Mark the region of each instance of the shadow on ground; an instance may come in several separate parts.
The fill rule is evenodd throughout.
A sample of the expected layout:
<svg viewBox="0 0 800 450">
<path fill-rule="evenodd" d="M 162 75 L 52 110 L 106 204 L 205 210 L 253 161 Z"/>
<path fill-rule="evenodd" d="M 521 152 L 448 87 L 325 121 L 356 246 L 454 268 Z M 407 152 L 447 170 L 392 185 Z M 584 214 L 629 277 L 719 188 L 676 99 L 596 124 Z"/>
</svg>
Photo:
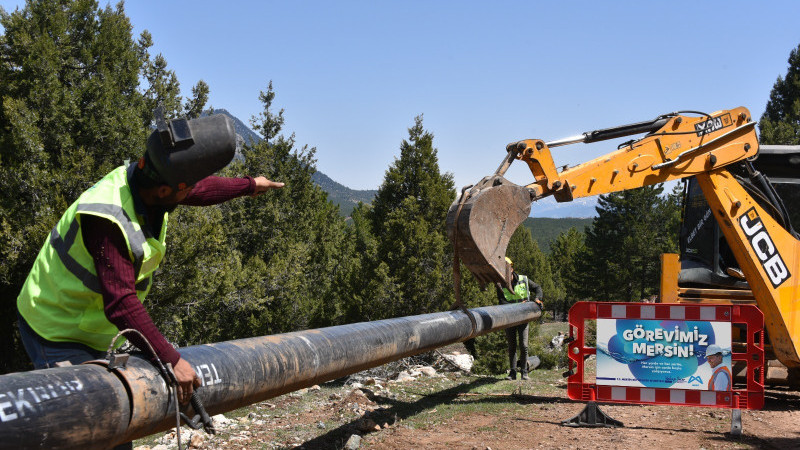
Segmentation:
<svg viewBox="0 0 800 450">
<path fill-rule="evenodd" d="M 481 386 L 501 382 L 498 378 L 484 377 L 440 391 L 426 394 L 416 394 L 422 397 L 414 401 L 402 401 L 377 394 L 366 388 L 361 389 L 371 401 L 384 406 L 380 409 L 368 412 L 360 419 L 355 419 L 306 442 L 297 448 L 304 449 L 341 449 L 352 434 L 362 434 L 358 429 L 359 420 L 370 419 L 379 424 L 387 423 L 393 424 L 457 400 L 462 405 L 477 404 L 481 405 L 500 404 L 527 404 L 540 403 L 573 405 L 573 408 L 558 408 L 564 417 L 556 417 L 552 420 L 521 418 L 512 419 L 538 424 L 552 424 L 559 425 L 573 415 L 579 413 L 585 404 L 562 397 L 533 395 L 518 392 L 511 394 L 481 394 L 471 392 Z M 722 443 L 738 442 L 745 446 L 756 448 L 774 448 L 779 449 L 800 448 L 800 433 L 796 438 L 790 437 L 761 438 L 747 434 L 747 427 L 745 423 L 742 437 L 734 437 L 727 433 L 722 433 L 685 428 L 665 427 L 654 425 L 643 426 L 639 425 L 625 427 L 629 429 L 638 429 L 658 431 L 672 431 L 679 435 L 683 433 L 704 433 L 708 439 Z M 800 409 L 800 393 L 786 389 L 771 389 L 766 392 L 765 410 L 776 411 L 795 411 Z M 626 405 L 616 404 L 615 408 L 640 408 L 641 405 Z"/>
<path fill-rule="evenodd" d="M 523 404 L 540 402 L 557 403 L 575 403 L 570 400 L 559 397 L 550 397 L 521 394 L 517 393 L 508 395 L 486 394 L 474 394 L 470 392 L 481 386 L 501 382 L 498 378 L 484 377 L 440 391 L 428 394 L 422 394 L 420 399 L 413 401 L 403 401 L 379 395 L 366 388 L 361 389 L 371 401 L 384 405 L 383 409 L 367 412 L 362 419 L 370 419 L 379 424 L 384 423 L 393 424 L 398 421 L 407 419 L 421 413 L 434 409 L 438 406 L 450 403 L 459 398 L 459 404 L 506 404 L 510 403 Z M 351 434 L 358 433 L 358 423 L 360 418 L 344 424 L 302 444 L 297 448 L 306 449 L 341 449 Z M 475 396 L 464 399 L 465 394 L 470 394 Z"/>
</svg>

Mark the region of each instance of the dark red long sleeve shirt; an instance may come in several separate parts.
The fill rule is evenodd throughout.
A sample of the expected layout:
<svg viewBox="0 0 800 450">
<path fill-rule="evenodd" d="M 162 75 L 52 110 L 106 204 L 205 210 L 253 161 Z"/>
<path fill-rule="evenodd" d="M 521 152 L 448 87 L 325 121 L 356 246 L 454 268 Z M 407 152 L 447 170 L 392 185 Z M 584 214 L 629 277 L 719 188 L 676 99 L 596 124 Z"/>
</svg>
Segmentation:
<svg viewBox="0 0 800 450">
<path fill-rule="evenodd" d="M 119 227 L 110 221 L 100 217 L 88 215 L 82 218 L 81 227 L 84 243 L 95 264 L 103 297 L 105 314 L 109 321 L 120 329 L 132 328 L 141 332 L 150 343 L 161 360 L 174 366 L 180 358 L 180 354 L 167 341 L 156 327 L 143 305 L 136 295 L 134 266 L 128 255 L 127 245 Z M 255 190 L 255 182 L 251 177 L 239 178 L 227 178 L 210 176 L 197 183 L 180 205 L 205 206 L 218 204 L 237 197 L 252 194 Z M 146 350 L 148 346 L 137 336 L 129 336 L 130 341 L 139 349 Z"/>
</svg>

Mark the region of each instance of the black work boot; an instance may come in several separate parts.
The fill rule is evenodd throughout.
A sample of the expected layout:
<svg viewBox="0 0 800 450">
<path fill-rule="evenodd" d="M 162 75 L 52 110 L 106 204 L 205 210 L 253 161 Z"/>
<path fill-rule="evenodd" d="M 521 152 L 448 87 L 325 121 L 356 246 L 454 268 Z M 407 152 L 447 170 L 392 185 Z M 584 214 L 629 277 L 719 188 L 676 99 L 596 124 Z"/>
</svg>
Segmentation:
<svg viewBox="0 0 800 450">
<path fill-rule="evenodd" d="M 528 380 L 530 379 L 528 375 L 528 371 L 523 369 L 520 373 L 521 373 L 521 379 L 524 380 Z"/>
<path fill-rule="evenodd" d="M 505 378 L 508 380 L 516 380 L 516 371 L 512 369 L 511 371 L 510 369 L 508 376 Z"/>
</svg>

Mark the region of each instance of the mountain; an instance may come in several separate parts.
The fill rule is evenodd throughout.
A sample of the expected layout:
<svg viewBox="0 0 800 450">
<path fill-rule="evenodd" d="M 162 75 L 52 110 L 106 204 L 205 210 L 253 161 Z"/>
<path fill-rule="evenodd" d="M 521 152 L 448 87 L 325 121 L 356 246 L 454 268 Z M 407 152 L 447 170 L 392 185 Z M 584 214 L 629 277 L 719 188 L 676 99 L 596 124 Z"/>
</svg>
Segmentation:
<svg viewBox="0 0 800 450">
<path fill-rule="evenodd" d="M 580 198 L 573 201 L 560 203 L 555 201 L 552 197 L 548 197 L 532 204 L 531 213 L 531 217 L 556 218 L 591 218 L 597 215 L 595 208 L 597 204 L 597 197 Z"/>
<path fill-rule="evenodd" d="M 378 190 L 357 190 L 351 189 L 335 181 L 322 172 L 317 171 L 312 176 L 312 180 L 328 194 L 328 198 L 335 204 L 339 205 L 341 214 L 346 217 L 350 215 L 353 209 L 359 201 L 366 203 L 371 203 Z M 537 218 L 590 218 L 596 215 L 595 207 L 597 202 L 596 198 L 586 198 L 564 203 L 557 203 L 551 198 L 547 198 L 533 204 L 531 216 Z M 225 109 L 214 109 L 213 113 L 225 114 L 233 120 L 238 139 L 235 159 L 242 159 L 242 149 L 245 143 L 251 145 L 259 142 L 263 139 L 248 127 L 245 123 Z M 552 236 L 548 235 L 544 241 L 539 241 L 541 249 L 549 249 L 549 239 L 554 238 L 558 233 Z M 535 233 L 533 238 L 540 240 Z"/>
<path fill-rule="evenodd" d="M 339 205 L 341 215 L 348 217 L 359 201 L 365 203 L 371 203 L 378 190 L 357 190 L 351 189 L 335 181 L 325 174 L 317 170 L 312 176 L 312 180 L 322 189 L 328 193 L 328 199 L 333 203 Z M 214 109 L 213 114 L 223 114 L 229 117 L 233 120 L 237 138 L 236 159 L 243 159 L 242 150 L 244 144 L 252 145 L 261 142 L 263 138 L 253 131 L 243 122 L 225 109 Z"/>
<path fill-rule="evenodd" d="M 574 218 L 570 217 L 562 218 L 551 218 L 529 217 L 521 225 L 530 230 L 532 236 L 537 242 L 540 248 L 544 252 L 549 253 L 550 249 L 550 244 L 562 233 L 574 227 L 579 231 L 584 232 L 586 228 L 592 224 L 593 218 Z"/>
<path fill-rule="evenodd" d="M 358 202 L 371 203 L 377 193 L 377 190 L 357 190 L 351 189 L 333 180 L 322 172 L 317 171 L 312 176 L 312 180 L 321 188 L 328 193 L 328 199 L 333 203 L 339 205 L 340 210 L 340 214 L 346 217 L 350 215 Z"/>
<path fill-rule="evenodd" d="M 214 109 L 212 114 L 224 114 L 233 120 L 236 133 L 242 138 L 243 142 L 250 144 L 254 144 L 259 142 L 263 139 L 258 134 L 253 131 L 243 122 L 240 119 L 233 115 L 225 109 Z M 205 115 L 209 113 L 204 113 Z"/>
</svg>

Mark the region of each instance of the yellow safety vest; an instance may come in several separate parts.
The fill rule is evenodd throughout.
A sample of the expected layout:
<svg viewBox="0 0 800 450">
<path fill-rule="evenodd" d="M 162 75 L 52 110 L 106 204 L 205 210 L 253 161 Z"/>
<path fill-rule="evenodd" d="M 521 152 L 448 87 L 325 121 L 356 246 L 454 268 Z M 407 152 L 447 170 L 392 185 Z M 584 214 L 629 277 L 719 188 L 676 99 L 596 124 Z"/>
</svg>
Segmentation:
<svg viewBox="0 0 800 450">
<path fill-rule="evenodd" d="M 529 299 L 528 278 L 524 275 L 518 275 L 519 281 L 514 287 L 514 293 L 510 292 L 507 288 L 503 288 L 503 293 L 506 301 L 510 303 L 515 303 L 524 300 Z"/>
<path fill-rule="evenodd" d="M 33 330 L 47 340 L 58 342 L 79 342 L 97 350 L 105 350 L 119 330 L 105 316 L 103 299 L 93 259 L 85 248 L 81 231 L 81 218 L 86 215 L 103 217 L 117 225 L 125 238 L 129 257 L 134 266 L 137 298 L 142 302 L 151 288 L 151 277 L 164 257 L 168 214 L 164 216 L 159 236 L 153 238 L 143 227 L 134 207 L 134 200 L 128 180 L 128 170 L 123 166 L 115 169 L 81 195 L 66 211 L 53 229 L 40 251 L 17 299 L 18 310 Z M 120 339 L 117 346 L 122 345 L 125 339 Z"/>
</svg>

